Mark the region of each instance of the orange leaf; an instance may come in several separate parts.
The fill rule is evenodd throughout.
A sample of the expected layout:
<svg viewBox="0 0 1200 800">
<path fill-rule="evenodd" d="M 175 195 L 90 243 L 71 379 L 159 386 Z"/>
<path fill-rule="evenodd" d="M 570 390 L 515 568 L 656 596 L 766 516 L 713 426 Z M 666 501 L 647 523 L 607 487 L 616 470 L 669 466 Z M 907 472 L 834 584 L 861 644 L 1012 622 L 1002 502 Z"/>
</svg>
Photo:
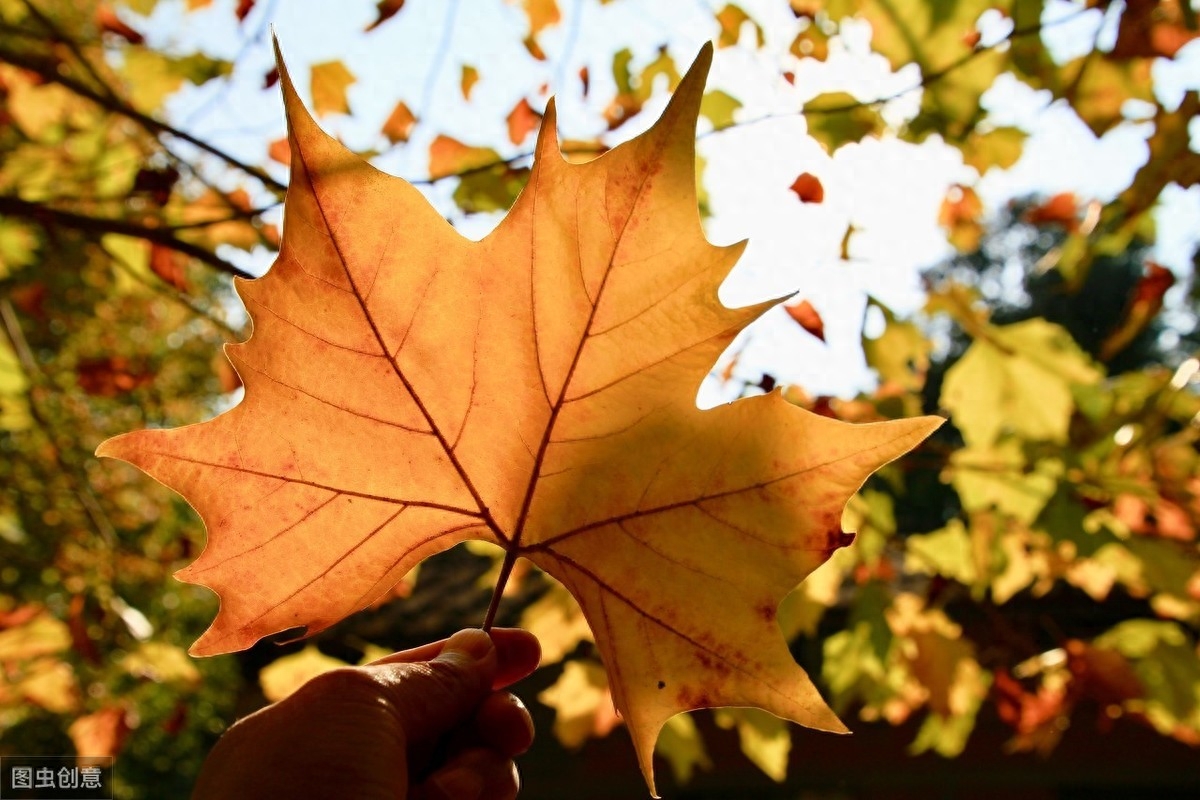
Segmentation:
<svg viewBox="0 0 1200 800">
<path fill-rule="evenodd" d="M 226 350 L 245 381 L 244 401 L 208 423 L 124 434 L 101 445 L 98 454 L 130 461 L 182 494 L 208 524 L 208 546 L 178 577 L 212 588 L 222 599 L 216 621 L 191 648 L 196 656 L 239 650 L 276 631 L 298 628 L 312 635 L 375 601 L 424 558 L 469 538 L 505 549 L 508 566 L 525 557 L 559 581 L 577 598 L 606 665 L 614 700 L 629 729 L 645 776 L 653 790 L 652 753 L 660 728 L 680 711 L 715 706 L 756 706 L 813 728 L 846 730 L 791 655 L 776 621 L 777 606 L 799 581 L 854 537 L 840 526 L 844 505 L 872 471 L 912 448 L 942 423 L 932 416 L 858 426 L 813 415 L 771 393 L 700 411 L 694 403 L 696 387 L 738 333 L 777 301 L 729 310 L 716 294 L 745 245 L 713 246 L 704 237 L 697 206 L 694 136 L 712 46 L 706 46 L 653 128 L 586 165 L 565 162 L 558 147 L 553 102 L 547 108 L 528 185 L 496 230 L 479 242 L 462 237 L 410 184 L 372 168 L 319 129 L 280 68 L 294 154 L 281 255 L 264 279 L 235 283 L 254 321 L 253 337 Z"/>
<path fill-rule="evenodd" d="M 288 138 L 286 137 L 271 142 L 268 148 L 268 155 L 272 160 L 285 165 L 290 165 L 291 161 L 291 146 Z"/>
<path fill-rule="evenodd" d="M 430 147 L 430 164 L 429 169 L 431 177 L 436 178 L 460 174 L 498 162 L 499 156 L 495 151 L 488 148 L 474 147 L 465 144 L 451 137 L 439 134 Z"/>
<path fill-rule="evenodd" d="M 817 311 L 808 300 L 803 300 L 797 304 L 784 306 L 784 309 L 794 321 L 798 323 L 802 328 L 823 342 L 825 341 L 823 321 Z"/>
<path fill-rule="evenodd" d="M 143 369 L 133 366 L 124 356 L 110 356 L 101 358 L 81 359 L 76 368 L 76 376 L 80 386 L 87 394 L 104 397 L 114 397 L 134 390 L 150 382 L 153 376 Z"/>
<path fill-rule="evenodd" d="M 318 116 L 324 116 L 331 113 L 350 114 L 347 94 L 347 90 L 357 80 L 340 59 L 312 64 L 310 85 L 314 110 Z"/>
<path fill-rule="evenodd" d="M 400 100 L 382 127 L 382 132 L 391 143 L 407 142 L 416 123 L 416 119 L 412 112 L 404 102 Z"/>
<path fill-rule="evenodd" d="M 112 34 L 125 40 L 130 44 L 137 45 L 143 44 L 144 38 L 142 34 L 120 19 L 114 10 L 107 4 L 98 5 L 95 15 L 96 26 L 103 32 Z"/>
<path fill-rule="evenodd" d="M 1162 309 L 1165 294 L 1174 284 L 1176 280 L 1173 271 L 1154 262 L 1146 262 L 1146 271 L 1135 287 L 1131 298 L 1117 327 L 1109 333 L 1101 345 L 1099 355 L 1102 360 L 1107 360 L 1118 354 L 1143 332 Z"/>
<path fill-rule="evenodd" d="M 467 65 L 463 65 L 461 69 L 460 86 L 461 92 L 464 100 L 469 100 L 472 89 L 479 79 L 478 70 L 474 67 Z"/>
<path fill-rule="evenodd" d="M 526 99 L 522 98 L 507 116 L 508 134 L 511 142 L 518 145 L 522 143 L 530 133 L 536 130 L 543 116 L 532 108 Z"/>
<path fill-rule="evenodd" d="M 1031 209 L 1026 213 L 1025 218 L 1029 223 L 1036 225 L 1043 225 L 1056 224 L 1071 232 L 1075 231 L 1079 226 L 1078 213 L 1078 200 L 1073 192 L 1063 192 L 1054 195 L 1041 204 Z"/>
<path fill-rule="evenodd" d="M 508 0 L 512 2 L 518 2 L 523 8 L 529 20 L 529 38 L 534 38 L 546 27 L 556 24 L 561 20 L 561 13 L 556 0 Z"/>
<path fill-rule="evenodd" d="M 960 185 L 953 185 L 948 190 L 939 211 L 939 224 L 947 231 L 950 241 L 959 251 L 970 252 L 978 248 L 983 232 L 983 226 L 981 221 L 983 210 L 981 200 L 972 188 Z"/>
<path fill-rule="evenodd" d="M 1194 16 L 1190 29 L 1179 0 L 1128 0 L 1121 14 L 1117 38 L 1109 57 L 1119 59 L 1164 57 L 1173 58 L 1179 49 L 1200 35 L 1200 30 L 1196 29 Z"/>
<path fill-rule="evenodd" d="M 365 30 L 365 32 L 370 32 L 399 12 L 403 8 L 405 0 L 381 0 L 377 3 L 376 18 Z"/>
<path fill-rule="evenodd" d="M 150 255 L 149 264 L 151 271 L 169 285 L 181 291 L 187 291 L 189 287 L 186 275 L 186 268 L 189 258 L 184 254 L 163 245 L 152 243 L 150 247 Z"/>
<path fill-rule="evenodd" d="M 802 203 L 811 203 L 818 204 L 822 202 L 824 197 L 824 191 L 823 186 L 818 178 L 810 173 L 804 172 L 798 176 L 790 187 Z"/>
<path fill-rule="evenodd" d="M 523 39 L 522 43 L 530 55 L 535 59 L 541 61 L 545 61 L 547 57 L 542 47 L 532 35 Z"/>
<path fill-rule="evenodd" d="M 78 755 L 86 759 L 90 757 L 104 759 L 118 755 L 131 729 L 128 723 L 126 710 L 118 706 L 108 706 L 96 712 L 78 718 L 70 725 L 68 733 Z"/>
</svg>

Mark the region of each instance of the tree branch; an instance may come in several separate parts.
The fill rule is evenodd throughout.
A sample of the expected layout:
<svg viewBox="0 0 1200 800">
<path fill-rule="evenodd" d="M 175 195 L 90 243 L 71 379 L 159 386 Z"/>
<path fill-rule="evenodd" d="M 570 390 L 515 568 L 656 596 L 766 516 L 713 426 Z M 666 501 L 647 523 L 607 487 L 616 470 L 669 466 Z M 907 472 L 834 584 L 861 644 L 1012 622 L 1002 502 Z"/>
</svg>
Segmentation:
<svg viewBox="0 0 1200 800">
<path fill-rule="evenodd" d="M 255 178 L 274 191 L 284 193 L 287 187 L 259 168 L 246 163 L 206 141 L 137 110 L 121 99 L 103 94 L 75 78 L 60 74 L 54 65 L 43 59 L 7 50 L 0 50 L 0 59 L 13 65 L 36 73 L 46 81 L 58 84 L 110 111 L 130 119 L 154 136 L 166 134 L 186 142 Z"/>
<path fill-rule="evenodd" d="M 90 216 L 21 199 L 16 197 L 0 195 L 0 214 L 32 220 L 47 228 L 59 226 L 87 233 L 115 233 L 144 239 L 192 257 L 227 274 L 253 280 L 252 275 L 201 246 L 180 239 L 173 235 L 170 229 L 147 226 L 123 220 Z"/>
</svg>

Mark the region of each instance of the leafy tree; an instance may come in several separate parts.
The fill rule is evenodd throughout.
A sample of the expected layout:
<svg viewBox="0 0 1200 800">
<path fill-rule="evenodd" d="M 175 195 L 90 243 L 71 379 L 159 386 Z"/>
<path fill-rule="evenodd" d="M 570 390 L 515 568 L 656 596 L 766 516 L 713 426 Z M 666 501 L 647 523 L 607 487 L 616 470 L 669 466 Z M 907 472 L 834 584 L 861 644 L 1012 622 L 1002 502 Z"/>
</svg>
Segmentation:
<svg viewBox="0 0 1200 800">
<path fill-rule="evenodd" d="M 921 90 L 917 113 L 897 122 L 886 98 L 827 91 L 795 110 L 830 153 L 869 137 L 951 145 L 981 174 L 1017 163 L 1026 133 L 990 122 L 980 100 L 1002 75 L 1049 94 L 1099 135 L 1134 120 L 1150 129 L 1147 161 L 1110 204 L 1058 195 L 986 215 L 973 186 L 951 187 L 941 219 L 960 255 L 928 272 L 928 304 L 909 319 L 871 298 L 862 347 L 879 387 L 854 399 L 811 397 L 791 386 L 786 397 L 826 414 L 860 422 L 938 411 L 953 423 L 936 440 L 865 487 L 848 507 L 846 524 L 859 538 L 798 588 L 780 610 L 780 626 L 838 711 L 865 720 L 921 720 L 913 748 L 954 756 L 966 746 L 979 711 L 991 705 L 1013 729 L 1013 748 L 1049 752 L 1062 734 L 1061 719 L 1099 709 L 1192 745 L 1200 742 L 1200 578 L 1195 317 L 1170 274 L 1147 260 L 1156 205 L 1167 186 L 1193 187 L 1200 171 L 1188 132 L 1200 106 L 1194 89 L 1175 106 L 1155 90 L 1153 63 L 1172 58 L 1197 34 L 1196 11 L 1182 0 L 1077 3 L 1067 14 L 1115 23 L 1116 41 L 1059 64 L 1042 33 L 1062 23 L 1041 1 L 791 0 L 791 27 L 770 29 L 734 3 L 715 8 L 710 33 L 720 46 L 758 51 L 778 61 L 782 80 L 828 56 L 850 17 L 871 23 L 871 48 Z M 234 402 L 238 379 L 217 348 L 247 335 L 229 284 L 247 253 L 276 250 L 280 234 L 269 220 L 285 189 L 272 162 L 252 163 L 172 125 L 165 104 L 180 87 L 228 80 L 234 65 L 204 54 L 149 46 L 143 36 L 156 0 L 0 0 L 0 479 L 0 746 L 8 752 L 116 752 L 122 797 L 184 796 L 206 747 L 236 714 L 284 694 L 315 671 L 479 621 L 499 560 L 494 552 L 452 553 L 402 582 L 395 594 L 413 596 L 346 623 L 282 658 L 262 646 L 235 658 L 191 660 L 183 653 L 216 612 L 212 595 L 170 577 L 204 546 L 194 515 L 178 497 L 133 472 L 92 458 L 97 443 L 118 431 L 203 420 Z M 539 700 L 555 713 L 554 734 L 571 749 L 618 726 L 586 625 L 561 587 L 532 571 L 514 580 L 500 614 L 539 633 L 550 667 Z M 508 208 L 529 175 L 523 148 L 546 99 L 533 91 L 508 114 L 508 142 L 467 143 L 433 130 L 427 183 L 452 197 L 457 220 Z M 667 49 L 646 60 L 623 48 L 612 55 L 613 90 L 603 114 L 604 137 L 563 144 L 579 160 L 601 153 L 651 101 L 677 84 L 680 70 Z M 785 778 L 792 733 L 770 715 L 728 708 L 714 713 L 717 726 L 735 729 L 746 754 L 773 779 Z M 687 716 L 671 720 L 659 749 L 680 781 L 708 763 L 701 727 Z M 552 0 L 521 0 L 529 59 L 545 58 L 542 44 L 569 12 Z M 344 114 L 348 71 L 335 62 L 312 71 L 316 111 Z M 717 131 L 749 124 L 739 99 L 713 90 L 701 110 Z M 381 139 L 401 148 L 424 123 L 401 101 L 380 130 Z M 230 8 L 259 44 L 267 10 L 245 0 Z M 407 24 L 403 3 L 383 2 L 371 27 Z M 820 181 L 796 181 L 797 200 L 821 203 Z M 462 68 L 462 93 L 468 96 L 486 67 Z M 211 4 L 202 0 L 162 0 L 192 14 Z M 769 49 L 780 34 L 790 39 L 788 56 Z M 288 150 L 275 142 L 270 157 L 286 162 Z"/>
</svg>

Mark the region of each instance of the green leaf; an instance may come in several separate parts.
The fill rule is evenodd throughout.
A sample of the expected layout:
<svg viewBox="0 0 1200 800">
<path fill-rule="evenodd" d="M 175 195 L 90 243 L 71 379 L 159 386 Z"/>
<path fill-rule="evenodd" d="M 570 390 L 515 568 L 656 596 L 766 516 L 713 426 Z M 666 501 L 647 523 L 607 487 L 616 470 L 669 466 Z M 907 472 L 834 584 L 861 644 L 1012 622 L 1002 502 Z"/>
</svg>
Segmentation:
<svg viewBox="0 0 1200 800">
<path fill-rule="evenodd" d="M 973 586 L 979 577 L 974 557 L 971 537 L 962 521 L 956 518 L 950 521 L 946 527 L 932 533 L 909 536 L 906 540 L 905 571 L 921 574 L 938 574 L 957 581 L 967 586 Z"/>
<path fill-rule="evenodd" d="M 264 695 L 272 703 L 283 699 L 301 688 L 307 681 L 325 672 L 349 666 L 346 662 L 320 652 L 314 644 L 308 644 L 300 651 L 277 659 L 259 671 L 259 682 Z"/>
<path fill-rule="evenodd" d="M 788 763 L 792 742 L 787 723 L 774 715 L 757 708 L 722 708 L 715 711 L 714 716 L 719 727 L 727 729 L 736 727 L 742 752 L 771 779 L 781 783 L 786 779 Z"/>
<path fill-rule="evenodd" d="M 731 4 L 726 4 L 715 16 L 720 28 L 718 39 L 718 47 L 730 47 L 738 44 L 744 24 L 748 22 L 752 24 L 756 36 L 757 46 L 760 50 L 765 43 L 764 32 L 761 26 L 748 15 L 741 7 Z"/>
<path fill-rule="evenodd" d="M 633 76 L 630 67 L 633 56 L 632 51 L 628 48 L 622 48 L 613 54 L 612 65 L 612 72 L 618 94 L 630 94 L 634 93 Z"/>
<path fill-rule="evenodd" d="M 197 85 L 230 72 L 231 63 L 199 54 L 178 57 L 139 47 L 125 48 L 121 73 L 128 83 L 130 99 L 134 106 L 144 111 L 152 112 L 160 108 L 166 98 L 175 92 L 187 81 Z"/>
<path fill-rule="evenodd" d="M 6 336 L 0 338 L 0 430 L 11 431 L 27 430 L 32 426 L 33 422 L 28 399 L 29 382 L 18 358 Z"/>
<path fill-rule="evenodd" d="M 1013 0 L 1009 13 L 1016 31 L 1031 31 L 1027 34 L 1014 37 L 1011 41 L 1009 52 L 1014 73 L 1036 88 L 1048 88 L 1047 84 L 1057 67 L 1046 50 L 1037 29 L 1041 22 L 1045 0 Z"/>
<path fill-rule="evenodd" d="M 872 49 L 886 57 L 894 71 L 910 63 L 917 63 L 925 75 L 941 71 L 971 52 L 973 48 L 971 35 L 981 14 L 994 5 L 990 0 L 832 0 L 824 7 L 831 20 L 839 21 L 851 15 L 866 19 L 872 27 Z"/>
<path fill-rule="evenodd" d="M 656 79 L 660 76 L 665 76 L 665 87 L 667 91 L 674 91 L 682 79 L 674 62 L 665 47 L 659 49 L 658 55 L 643 69 L 639 77 L 639 84 L 636 92 L 642 103 L 649 99 L 654 90 Z"/>
<path fill-rule="evenodd" d="M 1124 120 L 1122 109 L 1128 100 L 1154 101 L 1150 59 L 1115 61 L 1086 54 L 1062 67 L 1063 96 L 1067 97 L 1080 119 L 1084 121 L 1096 136 L 1100 136 Z"/>
<path fill-rule="evenodd" d="M 707 754 L 702 737 L 691 716 L 686 714 L 679 714 L 668 720 L 661 731 L 655 750 L 666 759 L 677 781 L 682 784 L 690 780 L 696 768 L 707 770 L 712 769 L 712 763 Z"/>
<path fill-rule="evenodd" d="M 544 705 L 555 710 L 553 732 L 557 740 L 569 750 L 577 749 L 596 733 L 596 712 L 605 703 L 611 708 L 612 702 L 606 673 L 600 665 L 588 660 L 573 660 L 565 663 L 562 674 L 554 684 L 540 693 L 537 698 Z M 660 738 L 659 747 L 663 744 Z"/>
<path fill-rule="evenodd" d="M 64 128 L 80 102 L 79 98 L 63 86 L 56 84 L 35 85 L 25 81 L 12 81 L 5 107 L 15 124 L 30 139 L 55 144 L 60 143 L 65 133 Z"/>
<path fill-rule="evenodd" d="M 1005 69 L 1005 55 L 995 50 L 983 52 L 926 84 L 923 90 L 919 114 L 903 129 L 904 139 L 921 143 L 930 133 L 937 133 L 949 142 L 961 145 L 969 140 L 982 117 L 980 105 L 981 97 L 992 85 L 995 79 Z"/>
<path fill-rule="evenodd" d="M 953 421 L 969 444 L 984 447 L 992 445 L 1006 432 L 1027 440 L 1066 443 L 1069 422 L 1074 406 L 1072 385 L 1095 383 L 1103 375 L 1063 328 L 1039 318 L 1001 327 L 987 327 L 987 338 L 977 338 L 958 362 L 948 370 L 941 394 L 941 405 L 951 412 Z"/>
<path fill-rule="evenodd" d="M 484 213 L 498 211 L 508 211 L 529 179 L 529 168 L 514 168 L 504 164 L 497 164 L 485 170 L 465 175 L 461 178 L 453 194 L 454 201 L 464 213 Z"/>
<path fill-rule="evenodd" d="M 737 109 L 742 107 L 742 102 L 721 90 L 715 90 L 707 93 L 703 96 L 699 114 L 710 121 L 714 129 L 719 130 L 732 126 L 734 122 L 734 113 Z"/>
<path fill-rule="evenodd" d="M 1177 735 L 1180 727 L 1189 730 L 1191 740 L 1200 732 L 1200 654 L 1179 626 L 1170 622 L 1136 619 L 1123 622 L 1096 638 L 1094 645 L 1114 649 L 1130 659 L 1145 691 L 1144 714 L 1158 730 L 1167 735 Z M 1125 704 L 1141 711 L 1142 701 L 1129 701 Z"/>
<path fill-rule="evenodd" d="M 37 261 L 38 238 L 28 226 L 13 219 L 0 218 L 0 279 L 5 279 L 20 269 Z"/>
<path fill-rule="evenodd" d="M 880 114 L 873 106 L 862 103 L 846 92 L 831 92 L 819 95 L 805 104 L 803 108 L 809 135 L 817 139 L 828 152 L 832 153 L 844 144 L 857 142 L 868 136 L 878 136 L 886 127 Z"/>
<path fill-rule="evenodd" d="M 947 473 L 966 511 L 997 510 L 1024 524 L 1031 524 L 1054 492 L 1063 469 L 1062 461 L 1051 458 L 1039 458 L 1030 463 L 1026 458 L 1019 441 L 1012 438 L 1005 438 L 991 445 L 969 445 L 952 452 Z"/>
<path fill-rule="evenodd" d="M 965 663 L 956 673 L 953 691 L 968 700 L 960 712 L 945 716 L 931 712 L 924 721 L 909 749 L 914 755 L 931 750 L 946 758 L 954 758 L 961 754 L 975 726 L 978 711 L 987 695 L 992 682 L 992 674 L 978 669 L 978 664 L 972 659 L 969 663 Z"/>
<path fill-rule="evenodd" d="M 1023 151 L 1024 142 L 1028 135 L 1023 131 L 1014 127 L 999 127 L 984 133 L 975 130 L 959 146 L 963 153 L 964 163 L 973 167 L 982 175 L 992 168 L 1006 169 L 1014 165 L 1019 159 Z"/>
<path fill-rule="evenodd" d="M 910 321 L 900 321 L 889 308 L 873 298 L 868 297 L 868 310 L 873 307 L 880 311 L 885 321 L 885 328 L 882 334 L 872 339 L 863 334 L 861 344 L 867 364 L 875 370 L 882 382 L 896 384 L 907 390 L 915 390 L 924 385 L 932 344 L 916 324 Z"/>
<path fill-rule="evenodd" d="M 1118 542 L 1112 533 L 1102 526 L 1086 524 L 1088 511 L 1076 497 L 1071 482 L 1063 482 L 1058 485 L 1033 524 L 1035 528 L 1046 533 L 1055 542 L 1071 542 L 1077 557 L 1088 558 L 1095 556 L 1101 547 Z"/>
</svg>

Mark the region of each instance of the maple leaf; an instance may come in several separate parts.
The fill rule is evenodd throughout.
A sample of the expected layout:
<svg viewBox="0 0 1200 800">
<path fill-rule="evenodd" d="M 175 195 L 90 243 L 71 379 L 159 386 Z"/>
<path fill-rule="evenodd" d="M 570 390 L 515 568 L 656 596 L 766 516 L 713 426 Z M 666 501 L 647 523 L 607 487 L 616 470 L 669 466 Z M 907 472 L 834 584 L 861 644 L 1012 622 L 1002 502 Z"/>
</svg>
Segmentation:
<svg viewBox="0 0 1200 800">
<path fill-rule="evenodd" d="M 518 556 L 527 558 L 561 582 L 579 601 L 607 668 L 614 700 L 631 733 L 643 773 L 653 791 L 652 753 L 666 720 L 683 711 L 713 706 L 755 706 L 814 728 L 845 730 L 791 654 L 775 619 L 780 600 L 835 550 L 853 540 L 839 525 L 845 504 L 872 471 L 915 446 L 942 422 L 932 417 L 856 426 L 808 413 L 773 393 L 702 411 L 694 405 L 698 384 L 736 334 L 778 301 L 729 310 L 716 293 L 746 243 L 713 247 L 703 236 L 697 205 L 694 136 L 712 46 L 705 47 L 660 119 L 648 132 L 584 165 L 566 162 L 556 141 L 554 103 L 548 105 L 528 186 L 495 231 L 478 243 L 460 236 L 407 182 L 376 171 L 318 128 L 280 66 L 293 155 L 281 255 L 265 278 L 235 284 L 254 321 L 254 336 L 225 350 L 246 384 L 242 403 L 209 422 L 177 429 L 136 431 L 107 441 L 96 452 L 131 462 L 182 494 L 206 521 L 209 538 L 203 554 L 177 577 L 212 588 L 222 599 L 217 619 L 190 650 L 201 656 L 240 649 L 283 629 L 318 632 L 371 603 L 424 558 L 468 539 L 486 540 L 506 550 L 500 585 Z"/>
</svg>

